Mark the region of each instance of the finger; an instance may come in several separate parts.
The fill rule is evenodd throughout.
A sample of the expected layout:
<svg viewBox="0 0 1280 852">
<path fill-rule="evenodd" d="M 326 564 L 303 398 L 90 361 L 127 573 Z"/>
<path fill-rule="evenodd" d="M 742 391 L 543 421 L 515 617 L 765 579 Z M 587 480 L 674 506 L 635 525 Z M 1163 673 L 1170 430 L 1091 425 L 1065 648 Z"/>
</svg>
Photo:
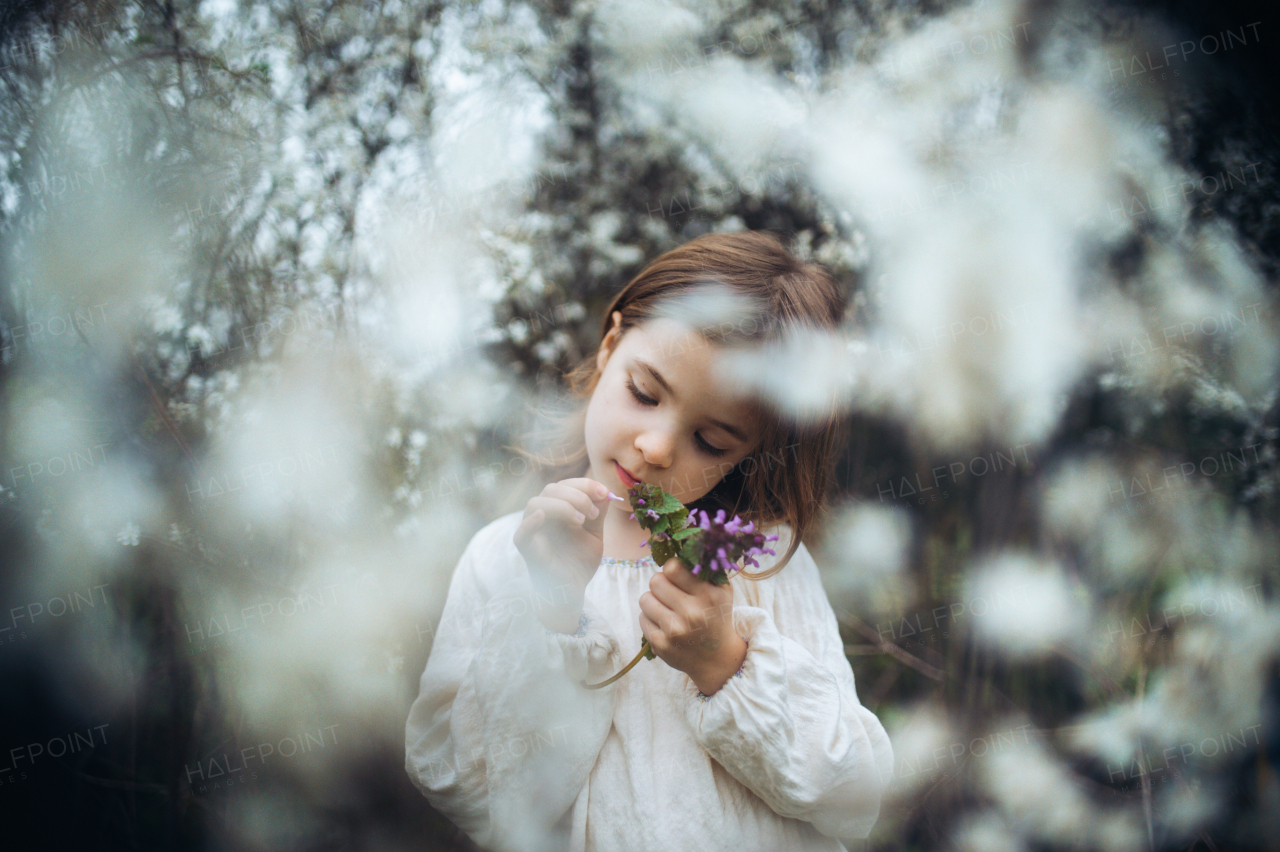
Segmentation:
<svg viewBox="0 0 1280 852">
<path fill-rule="evenodd" d="M 661 575 L 677 587 L 688 594 L 695 594 L 698 590 L 698 586 L 704 582 L 688 568 L 678 556 L 674 556 L 663 565 Z"/>
<path fill-rule="evenodd" d="M 591 500 L 598 502 L 607 501 L 608 487 L 598 481 L 584 477 L 561 480 L 560 483 L 576 488 Z"/>
<path fill-rule="evenodd" d="M 561 482 L 548 484 L 543 490 L 541 496 L 545 498 L 561 499 L 573 506 L 577 511 L 583 513 L 585 518 L 596 518 L 600 512 L 600 507 L 585 493 L 580 489 Z"/>
<path fill-rule="evenodd" d="M 610 508 L 614 502 L 610 500 L 608 487 L 604 484 L 588 478 L 579 478 L 564 481 L 582 489 L 596 511 L 592 513 L 587 513 L 587 520 L 584 527 L 587 531 L 602 538 L 604 523 Z M 630 511 L 630 504 L 625 499 L 617 503 L 617 507 L 624 511 Z"/>
<path fill-rule="evenodd" d="M 585 515 L 569 502 L 559 498 L 539 495 L 531 499 L 527 505 L 533 508 L 543 510 L 548 520 L 570 526 L 580 526 L 586 519 Z"/>
<path fill-rule="evenodd" d="M 580 492 L 588 501 L 597 506 L 602 506 L 610 501 L 607 496 L 609 492 L 607 486 L 595 480 L 583 477 L 562 480 L 554 484 L 569 487 Z"/>
<path fill-rule="evenodd" d="M 542 525 L 545 519 L 545 514 L 539 509 L 535 509 L 530 512 L 527 507 L 525 516 L 517 528 L 513 536 L 513 540 L 519 548 L 530 543 L 533 535 Z"/>
<path fill-rule="evenodd" d="M 640 596 L 639 605 L 642 614 L 646 616 L 656 624 L 664 624 L 669 614 L 669 609 L 650 592 L 646 592 Z"/>
<path fill-rule="evenodd" d="M 651 579 L 649 585 L 650 593 L 669 610 L 675 611 L 685 604 L 689 595 L 673 583 L 662 573 L 657 573 Z"/>
<path fill-rule="evenodd" d="M 665 636 L 659 625 L 641 612 L 639 618 L 642 636 L 649 641 L 650 646 L 654 649 L 655 653 L 660 654 L 666 650 L 668 644 Z"/>
<path fill-rule="evenodd" d="M 649 591 L 641 596 L 640 607 L 642 614 L 646 615 L 654 624 L 659 626 L 665 635 L 669 637 L 684 632 L 684 625 L 677 612 L 668 607 Z"/>
</svg>

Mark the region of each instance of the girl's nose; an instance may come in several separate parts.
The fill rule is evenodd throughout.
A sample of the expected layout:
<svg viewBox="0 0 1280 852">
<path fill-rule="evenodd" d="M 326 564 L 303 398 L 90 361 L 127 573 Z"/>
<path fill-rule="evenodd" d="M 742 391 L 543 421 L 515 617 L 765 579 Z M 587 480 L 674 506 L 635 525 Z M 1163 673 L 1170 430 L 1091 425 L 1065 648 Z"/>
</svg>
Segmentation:
<svg viewBox="0 0 1280 852">
<path fill-rule="evenodd" d="M 635 445 L 641 452 L 645 459 L 646 463 L 655 467 L 670 467 L 672 453 L 674 445 L 674 436 L 667 430 L 647 430 L 639 434 L 635 441 Z"/>
</svg>

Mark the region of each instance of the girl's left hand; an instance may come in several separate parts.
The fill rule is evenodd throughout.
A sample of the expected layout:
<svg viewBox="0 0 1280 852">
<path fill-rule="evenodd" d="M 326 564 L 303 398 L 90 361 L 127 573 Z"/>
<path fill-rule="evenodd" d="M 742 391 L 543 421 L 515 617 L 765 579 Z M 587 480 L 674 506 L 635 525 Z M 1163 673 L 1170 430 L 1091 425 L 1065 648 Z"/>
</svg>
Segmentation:
<svg viewBox="0 0 1280 852">
<path fill-rule="evenodd" d="M 650 581 L 650 590 L 640 597 L 640 625 L 655 654 L 670 666 L 687 674 L 704 694 L 714 693 L 737 671 L 745 657 L 746 643 L 732 626 L 733 589 L 731 584 L 717 585 L 698 578 L 676 557 L 672 557 Z"/>
</svg>

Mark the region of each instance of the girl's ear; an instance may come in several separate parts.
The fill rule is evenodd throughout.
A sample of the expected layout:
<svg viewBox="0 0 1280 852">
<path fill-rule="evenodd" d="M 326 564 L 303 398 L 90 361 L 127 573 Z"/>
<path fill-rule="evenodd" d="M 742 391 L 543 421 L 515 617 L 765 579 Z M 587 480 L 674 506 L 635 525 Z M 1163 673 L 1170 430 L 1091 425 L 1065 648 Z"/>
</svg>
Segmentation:
<svg viewBox="0 0 1280 852">
<path fill-rule="evenodd" d="M 607 360 L 614 350 L 621 335 L 621 324 L 622 316 L 620 312 L 615 310 L 611 315 L 612 325 L 601 342 L 596 361 L 598 371 L 603 372 Z"/>
</svg>

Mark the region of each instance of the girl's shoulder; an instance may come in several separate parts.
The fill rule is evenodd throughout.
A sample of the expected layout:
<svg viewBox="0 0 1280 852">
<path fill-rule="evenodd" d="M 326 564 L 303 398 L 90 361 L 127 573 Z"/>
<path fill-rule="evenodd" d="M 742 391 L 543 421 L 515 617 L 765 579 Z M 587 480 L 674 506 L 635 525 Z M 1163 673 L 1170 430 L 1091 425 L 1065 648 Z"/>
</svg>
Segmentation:
<svg viewBox="0 0 1280 852">
<path fill-rule="evenodd" d="M 802 642 L 816 653 L 820 642 L 838 641 L 839 629 L 831 598 L 827 591 L 827 577 L 802 540 L 787 563 L 771 576 L 753 581 L 746 577 L 733 578 L 742 594 L 743 603 L 763 609 L 771 613 L 779 633 Z M 787 523 L 768 528 L 767 534 L 779 534 L 779 539 L 769 544 L 777 555 L 758 558 L 761 567 L 749 569 L 753 574 L 768 571 L 782 561 L 792 541 L 792 529 Z"/>
<path fill-rule="evenodd" d="M 801 542 L 789 560 L 781 569 L 769 576 L 757 579 L 743 576 L 735 579 L 746 596 L 745 601 L 751 605 L 767 607 L 779 595 L 789 596 L 799 589 L 821 582 L 817 568 L 805 544 Z M 782 522 L 777 524 L 759 527 L 759 531 L 765 535 L 779 535 L 778 539 L 767 544 L 776 554 L 757 556 L 758 566 L 746 568 L 748 574 L 757 575 L 771 570 L 785 558 L 793 537 L 793 530 L 789 523 Z"/>
</svg>

